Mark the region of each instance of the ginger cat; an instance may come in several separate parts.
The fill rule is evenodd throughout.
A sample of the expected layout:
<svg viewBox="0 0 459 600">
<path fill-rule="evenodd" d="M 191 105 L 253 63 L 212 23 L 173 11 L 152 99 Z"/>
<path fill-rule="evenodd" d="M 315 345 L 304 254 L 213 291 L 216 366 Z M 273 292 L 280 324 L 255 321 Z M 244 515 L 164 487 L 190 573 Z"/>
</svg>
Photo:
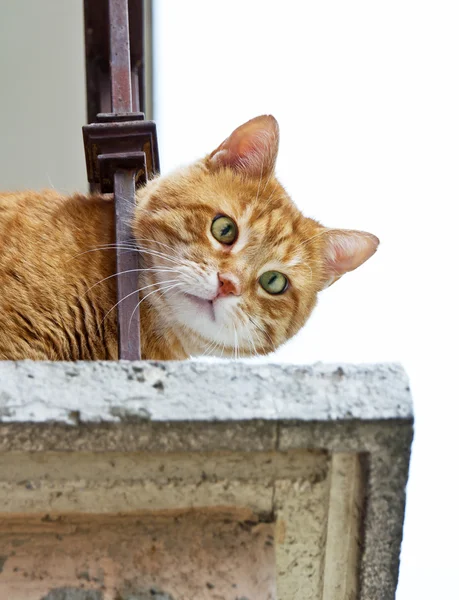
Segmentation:
<svg viewBox="0 0 459 600">
<path fill-rule="evenodd" d="M 140 260 L 142 358 L 149 359 L 183 359 L 192 355 L 245 356 L 269 353 L 290 338 L 304 325 L 316 303 L 318 292 L 371 257 L 380 241 L 370 233 L 326 228 L 301 214 L 274 175 L 279 137 L 278 124 L 272 116 L 260 116 L 237 128 L 219 147 L 201 160 L 170 175 L 157 177 L 138 191 L 133 233 Z M 73 360 L 117 359 L 116 298 L 113 201 L 99 195 L 65 197 L 54 191 L 27 192 L 0 194 L 0 359 Z"/>
</svg>

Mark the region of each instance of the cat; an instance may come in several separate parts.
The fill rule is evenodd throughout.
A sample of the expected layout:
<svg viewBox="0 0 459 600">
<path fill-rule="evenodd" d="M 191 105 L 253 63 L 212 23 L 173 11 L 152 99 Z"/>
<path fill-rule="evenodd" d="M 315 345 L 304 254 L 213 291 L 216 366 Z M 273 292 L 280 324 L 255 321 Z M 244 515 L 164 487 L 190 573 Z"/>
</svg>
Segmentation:
<svg viewBox="0 0 459 600">
<path fill-rule="evenodd" d="M 300 213 L 274 174 L 280 132 L 274 116 L 262 115 L 240 126 L 208 156 L 167 176 L 157 176 L 137 191 L 132 232 L 140 259 L 139 279 L 142 358 L 170 360 L 200 355 L 239 357 L 270 353 L 298 332 L 311 314 L 319 292 L 372 256 L 380 243 L 377 237 L 365 232 L 327 228 Z M 0 360 L 117 360 L 116 293 L 113 199 L 98 195 L 66 197 L 54 191 L 0 194 Z"/>
</svg>

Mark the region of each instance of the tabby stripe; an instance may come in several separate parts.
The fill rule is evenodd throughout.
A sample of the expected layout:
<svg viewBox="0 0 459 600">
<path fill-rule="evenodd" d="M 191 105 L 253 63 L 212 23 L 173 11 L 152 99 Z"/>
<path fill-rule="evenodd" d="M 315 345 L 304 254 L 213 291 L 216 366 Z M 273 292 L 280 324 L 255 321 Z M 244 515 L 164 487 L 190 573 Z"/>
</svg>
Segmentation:
<svg viewBox="0 0 459 600">
<path fill-rule="evenodd" d="M 274 339 L 275 337 L 275 327 L 270 324 L 271 323 L 267 323 L 265 324 L 266 334 L 266 341 L 267 345 L 271 347 L 271 351 L 275 349 Z"/>
<path fill-rule="evenodd" d="M 15 271 L 11 270 L 7 270 L 5 274 L 14 279 L 20 283 L 24 283 L 22 279 Z"/>
<path fill-rule="evenodd" d="M 17 317 L 20 317 L 27 327 L 28 331 L 35 339 L 39 339 L 39 338 L 36 331 L 34 326 L 30 319 L 18 311 L 15 313 Z"/>
<path fill-rule="evenodd" d="M 94 326 L 93 328 L 92 335 L 94 339 L 94 347 L 96 344 L 98 349 L 97 354 L 99 354 L 99 347 L 103 347 L 101 348 L 106 351 L 102 358 L 108 359 L 107 349 L 102 330 L 100 326 L 100 319 L 94 302 L 92 302 L 90 298 L 88 298 L 87 305 L 92 312 L 92 317 Z"/>
<path fill-rule="evenodd" d="M 286 336 L 289 337 L 291 336 L 296 319 L 299 303 L 299 298 L 298 294 L 296 290 L 291 289 L 290 291 L 290 295 L 292 296 L 294 304 L 294 309 L 291 311 L 290 316 L 289 323 L 288 323 Z"/>
<path fill-rule="evenodd" d="M 117 338 L 117 331 L 113 334 L 113 327 L 111 321 L 111 317 L 105 319 L 105 314 L 102 319 L 100 327 L 100 331 L 102 339 L 103 346 L 105 351 L 105 358 L 106 360 L 110 359 L 110 352 L 109 345 L 107 340 L 114 336 Z"/>
<path fill-rule="evenodd" d="M 61 317 L 61 322 L 58 326 L 60 331 L 61 331 L 67 342 L 67 350 L 65 360 L 75 360 L 74 356 L 78 353 L 74 351 L 76 343 L 71 333 L 66 328 L 65 323 Z M 65 345 L 63 345 L 62 350 L 65 350 Z"/>
<path fill-rule="evenodd" d="M 86 317 L 86 311 L 79 297 L 77 297 L 75 306 L 76 306 L 79 316 L 79 321 L 78 326 L 80 327 L 80 331 L 78 331 L 80 338 L 80 343 L 82 350 L 82 356 L 86 357 L 89 355 L 89 360 L 94 360 L 94 356 L 92 350 L 92 344 L 90 343 L 90 339 L 88 331 L 88 325 Z"/>
</svg>

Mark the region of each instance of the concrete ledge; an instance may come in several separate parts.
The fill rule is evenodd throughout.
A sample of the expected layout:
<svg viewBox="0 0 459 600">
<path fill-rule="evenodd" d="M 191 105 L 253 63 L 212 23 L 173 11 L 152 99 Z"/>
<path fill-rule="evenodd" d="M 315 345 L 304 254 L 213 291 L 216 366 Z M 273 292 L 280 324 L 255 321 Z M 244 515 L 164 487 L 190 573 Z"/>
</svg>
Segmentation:
<svg viewBox="0 0 459 600">
<path fill-rule="evenodd" d="M 90 362 L 68 363 L 22 361 L 24 362 L 0 362 L 0 416 L 3 422 L 58 422 L 73 425 L 76 420 L 83 422 L 117 422 L 134 418 L 156 422 L 201 421 L 222 422 L 261 419 L 270 421 L 293 420 L 308 421 L 404 419 L 412 416 L 408 380 L 400 365 L 318 365 L 314 366 L 262 365 L 234 362 Z"/>
<path fill-rule="evenodd" d="M 62 547 L 72 554 L 75 573 L 54 587 L 56 597 L 68 598 L 62 590 L 86 589 L 91 596 L 106 600 L 148 597 L 148 589 L 160 589 L 172 600 L 224 598 L 234 600 L 236 593 L 219 571 L 218 563 L 225 562 L 240 583 L 237 598 L 296 600 L 385 600 L 395 598 L 413 420 L 408 379 L 399 365 L 324 365 L 306 366 L 264 365 L 233 362 L 39 363 L 0 363 L 0 546 L 12 549 L 0 571 L 0 596 L 15 600 L 41 600 L 50 589 L 36 579 L 28 581 L 30 593 L 23 592 L 25 579 L 13 569 L 29 562 L 34 546 L 24 541 L 24 528 L 65 537 Z M 187 547 L 183 532 L 195 532 L 199 519 L 208 524 L 210 540 L 222 535 L 230 544 L 213 548 L 218 560 L 204 569 L 205 557 L 194 551 L 201 566 L 171 563 L 167 553 L 139 574 L 132 559 L 137 543 L 148 544 L 141 523 L 157 523 L 163 534 L 162 546 Z M 84 546 L 81 529 L 99 541 L 102 515 L 111 533 L 107 535 L 112 561 L 110 585 L 77 578 L 88 558 L 88 549 L 75 555 L 75 539 Z M 100 547 L 92 569 L 106 570 Z M 125 554 L 113 548 L 117 534 L 125 541 Z M 17 547 L 19 537 L 24 544 L 21 564 Z M 273 563 L 277 572 L 277 584 L 271 579 Z M 190 521 L 189 511 L 199 511 Z M 188 578 L 183 584 L 183 568 Z"/>
</svg>

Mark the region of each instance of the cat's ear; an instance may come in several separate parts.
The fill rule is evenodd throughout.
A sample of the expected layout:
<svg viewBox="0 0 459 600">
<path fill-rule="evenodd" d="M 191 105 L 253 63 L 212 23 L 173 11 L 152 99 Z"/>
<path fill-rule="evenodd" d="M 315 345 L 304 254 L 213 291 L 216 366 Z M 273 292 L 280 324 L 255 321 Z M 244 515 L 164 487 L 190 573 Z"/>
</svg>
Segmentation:
<svg viewBox="0 0 459 600">
<path fill-rule="evenodd" d="M 346 273 L 354 270 L 361 265 L 375 253 L 379 244 L 379 239 L 372 234 L 366 232 L 351 230 L 327 229 L 323 234 L 323 238 L 325 242 L 323 249 L 323 269 L 324 267 L 323 288 L 328 287 Z"/>
<path fill-rule="evenodd" d="M 259 177 L 273 173 L 277 157 L 279 142 L 279 128 L 276 119 L 270 115 L 262 115 L 247 122 L 239 127 L 215 150 L 209 155 L 209 166 L 213 168 L 228 167 L 236 171 L 249 176 Z"/>
</svg>

